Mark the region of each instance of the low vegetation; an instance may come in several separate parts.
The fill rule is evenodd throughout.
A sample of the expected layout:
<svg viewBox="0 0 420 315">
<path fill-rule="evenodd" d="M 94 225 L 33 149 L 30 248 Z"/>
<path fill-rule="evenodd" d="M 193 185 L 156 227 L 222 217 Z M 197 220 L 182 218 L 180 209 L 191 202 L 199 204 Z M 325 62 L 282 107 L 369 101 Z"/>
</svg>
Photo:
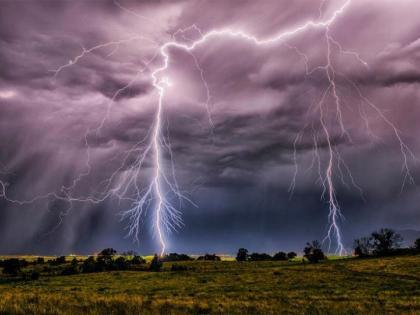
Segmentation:
<svg viewBox="0 0 420 315">
<path fill-rule="evenodd" d="M 375 232 L 367 238 L 355 243 L 355 255 L 346 259 L 327 259 L 318 241 L 307 243 L 303 250 L 304 255 L 299 257 L 293 252 L 278 252 L 273 255 L 262 253 L 249 253 L 244 247 L 238 250 L 235 260 L 226 261 L 214 254 L 206 254 L 195 259 L 185 254 L 170 253 L 162 257 L 156 256 L 146 259 L 133 252 L 119 254 L 112 248 L 105 249 L 95 256 L 83 257 L 16 257 L 0 260 L 0 314 L 222 314 L 402 314 L 420 314 L 420 239 L 409 249 L 399 248 L 400 237 L 392 230 L 384 229 Z"/>
</svg>

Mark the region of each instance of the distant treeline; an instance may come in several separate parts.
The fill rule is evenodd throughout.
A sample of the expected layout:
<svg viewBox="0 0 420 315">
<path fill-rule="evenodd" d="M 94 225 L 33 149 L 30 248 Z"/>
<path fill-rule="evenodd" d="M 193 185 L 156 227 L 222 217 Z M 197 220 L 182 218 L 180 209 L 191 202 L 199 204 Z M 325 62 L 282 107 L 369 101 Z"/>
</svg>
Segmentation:
<svg viewBox="0 0 420 315">
<path fill-rule="evenodd" d="M 42 256 L 31 262 L 24 259 L 13 258 L 0 260 L 0 267 L 5 275 L 11 277 L 19 277 L 26 280 L 37 280 L 41 274 L 50 275 L 70 275 L 82 273 L 91 273 L 109 271 L 129 270 L 136 271 L 160 271 L 164 262 L 172 262 L 170 271 L 181 271 L 193 269 L 192 265 L 184 264 L 180 265 L 175 262 L 196 260 L 187 254 L 170 253 L 160 257 L 156 254 L 148 264 L 143 257 L 133 252 L 126 252 L 119 255 L 114 248 L 106 248 L 97 255 L 82 259 L 74 258 L 68 261 L 64 255 L 47 261 Z M 361 258 L 370 257 L 378 257 L 391 255 L 414 254 L 420 254 L 420 239 L 416 240 L 411 248 L 400 248 L 403 238 L 392 229 L 385 228 L 374 232 L 369 236 L 356 239 L 354 243 L 354 255 Z M 279 252 L 271 256 L 265 253 L 249 253 L 247 249 L 241 247 L 236 254 L 236 261 L 241 262 L 274 261 L 281 261 L 294 260 L 298 255 L 294 252 Z M 304 246 L 302 262 L 316 263 L 327 258 L 322 250 L 320 241 L 312 241 Z M 206 254 L 195 259 L 199 261 L 221 261 L 220 257 L 215 254 Z"/>
</svg>

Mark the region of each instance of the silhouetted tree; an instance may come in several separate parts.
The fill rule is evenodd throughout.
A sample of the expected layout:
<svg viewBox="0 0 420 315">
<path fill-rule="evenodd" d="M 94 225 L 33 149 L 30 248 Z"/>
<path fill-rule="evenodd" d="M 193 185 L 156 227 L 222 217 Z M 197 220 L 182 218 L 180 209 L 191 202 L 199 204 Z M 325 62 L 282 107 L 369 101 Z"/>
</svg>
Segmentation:
<svg viewBox="0 0 420 315">
<path fill-rule="evenodd" d="M 293 259 L 298 256 L 297 255 L 296 253 L 292 251 L 292 252 L 287 253 L 287 258 L 289 259 Z"/>
<path fill-rule="evenodd" d="M 166 255 L 160 259 L 165 262 L 183 261 L 190 261 L 194 259 L 185 254 L 170 253 Z"/>
<path fill-rule="evenodd" d="M 206 254 L 204 256 L 200 256 L 196 259 L 198 260 L 211 261 L 219 261 L 221 260 L 220 257 L 215 254 Z"/>
<path fill-rule="evenodd" d="M 236 260 L 239 261 L 247 261 L 249 257 L 248 254 L 248 250 L 244 248 L 240 248 L 237 253 Z"/>
<path fill-rule="evenodd" d="M 279 252 L 275 254 L 272 259 L 276 261 L 282 261 L 287 260 L 287 254 L 284 252 Z"/>
<path fill-rule="evenodd" d="M 136 265 L 138 265 L 146 263 L 146 260 L 144 259 L 140 256 L 137 256 L 137 255 L 133 257 L 131 261 L 131 264 Z"/>
<path fill-rule="evenodd" d="M 117 251 L 115 249 L 111 248 L 105 248 L 107 249 L 103 249 L 98 255 L 98 256 L 102 256 L 111 257 L 117 254 Z"/>
<path fill-rule="evenodd" d="M 78 274 L 80 270 L 79 269 L 78 262 L 76 258 L 73 258 L 73 259 L 70 264 L 70 265 L 63 269 L 61 273 L 63 275 L 69 275 Z"/>
<path fill-rule="evenodd" d="M 304 249 L 304 257 L 308 259 L 309 262 L 316 263 L 320 261 L 325 259 L 325 256 L 321 248 L 321 244 L 316 240 L 311 243 L 307 243 L 305 248 Z"/>
<path fill-rule="evenodd" d="M 162 263 L 159 258 L 157 254 L 155 254 L 150 264 L 150 268 L 149 269 L 156 272 L 160 271 L 162 267 Z"/>
<path fill-rule="evenodd" d="M 91 256 L 86 259 L 86 260 L 83 261 L 82 268 L 81 268 L 83 273 L 91 273 L 96 271 L 96 267 L 95 260 L 93 256 Z"/>
<path fill-rule="evenodd" d="M 21 264 L 19 260 L 20 259 L 12 258 L 11 259 L 7 259 L 2 262 L 3 270 L 2 272 L 5 274 L 9 274 L 10 275 L 15 276 L 20 272 L 21 268 Z"/>
<path fill-rule="evenodd" d="M 58 265 L 65 264 L 66 262 L 66 258 L 65 256 L 62 256 L 58 257 L 48 262 L 52 265 Z"/>
<path fill-rule="evenodd" d="M 414 243 L 414 247 L 416 250 L 420 250 L 420 238 L 419 238 L 417 239 L 416 239 Z"/>
<path fill-rule="evenodd" d="M 124 257 L 120 256 L 115 260 L 115 264 L 114 264 L 117 270 L 127 270 L 129 267 L 129 263 Z"/>
<path fill-rule="evenodd" d="M 401 235 L 397 233 L 393 230 L 388 228 L 383 228 L 371 234 L 373 252 L 374 254 L 380 256 L 389 254 L 394 250 L 399 247 L 403 239 Z"/>
<path fill-rule="evenodd" d="M 37 271 L 32 271 L 30 277 L 31 280 L 38 280 L 40 276 L 40 273 Z"/>
<path fill-rule="evenodd" d="M 249 260 L 252 261 L 262 261 L 271 260 L 272 258 L 271 256 L 265 253 L 253 253 L 249 256 Z"/>
<path fill-rule="evenodd" d="M 36 260 L 36 264 L 44 264 L 45 260 L 44 261 L 44 257 L 38 257 Z"/>
<path fill-rule="evenodd" d="M 361 237 L 363 238 L 356 239 L 354 242 L 354 255 L 355 255 L 359 257 L 364 257 L 369 256 L 372 252 L 372 239 L 368 237 Z"/>
</svg>

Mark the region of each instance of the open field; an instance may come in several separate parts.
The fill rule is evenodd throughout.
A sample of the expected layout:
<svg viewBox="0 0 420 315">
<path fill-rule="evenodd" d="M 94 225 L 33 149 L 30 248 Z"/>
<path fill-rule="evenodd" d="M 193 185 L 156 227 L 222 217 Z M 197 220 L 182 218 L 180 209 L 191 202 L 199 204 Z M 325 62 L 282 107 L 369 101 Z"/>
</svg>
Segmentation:
<svg viewBox="0 0 420 315">
<path fill-rule="evenodd" d="M 0 314 L 205 314 L 387 314 L 420 314 L 420 256 L 403 256 L 384 258 L 332 260 L 317 264 L 304 264 L 297 262 L 243 262 L 227 261 L 215 262 L 197 261 L 178 263 L 189 267 L 188 271 L 170 271 L 171 263 L 165 263 L 162 272 L 132 271 L 121 271 L 74 275 L 70 276 L 49 276 L 41 274 L 40 280 L 29 281 L 15 280 L 2 276 L 0 283 Z"/>
</svg>

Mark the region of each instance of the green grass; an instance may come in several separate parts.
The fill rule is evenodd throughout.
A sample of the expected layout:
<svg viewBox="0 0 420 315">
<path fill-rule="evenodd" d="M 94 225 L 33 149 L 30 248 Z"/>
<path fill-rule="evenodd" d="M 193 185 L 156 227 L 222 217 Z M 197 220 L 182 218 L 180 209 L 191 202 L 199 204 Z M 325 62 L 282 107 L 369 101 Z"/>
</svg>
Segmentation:
<svg viewBox="0 0 420 315">
<path fill-rule="evenodd" d="M 0 279 L 0 314 L 404 314 L 420 314 L 420 256 L 402 256 L 385 258 L 332 260 L 317 264 L 303 264 L 299 262 L 248 262 L 240 263 L 233 261 L 209 262 L 198 261 L 179 263 L 190 267 L 189 271 L 170 272 L 170 263 L 164 263 L 164 270 L 158 273 L 139 271 L 109 272 L 68 276 L 43 276 L 37 281 L 13 281 L 4 277 Z"/>
</svg>

